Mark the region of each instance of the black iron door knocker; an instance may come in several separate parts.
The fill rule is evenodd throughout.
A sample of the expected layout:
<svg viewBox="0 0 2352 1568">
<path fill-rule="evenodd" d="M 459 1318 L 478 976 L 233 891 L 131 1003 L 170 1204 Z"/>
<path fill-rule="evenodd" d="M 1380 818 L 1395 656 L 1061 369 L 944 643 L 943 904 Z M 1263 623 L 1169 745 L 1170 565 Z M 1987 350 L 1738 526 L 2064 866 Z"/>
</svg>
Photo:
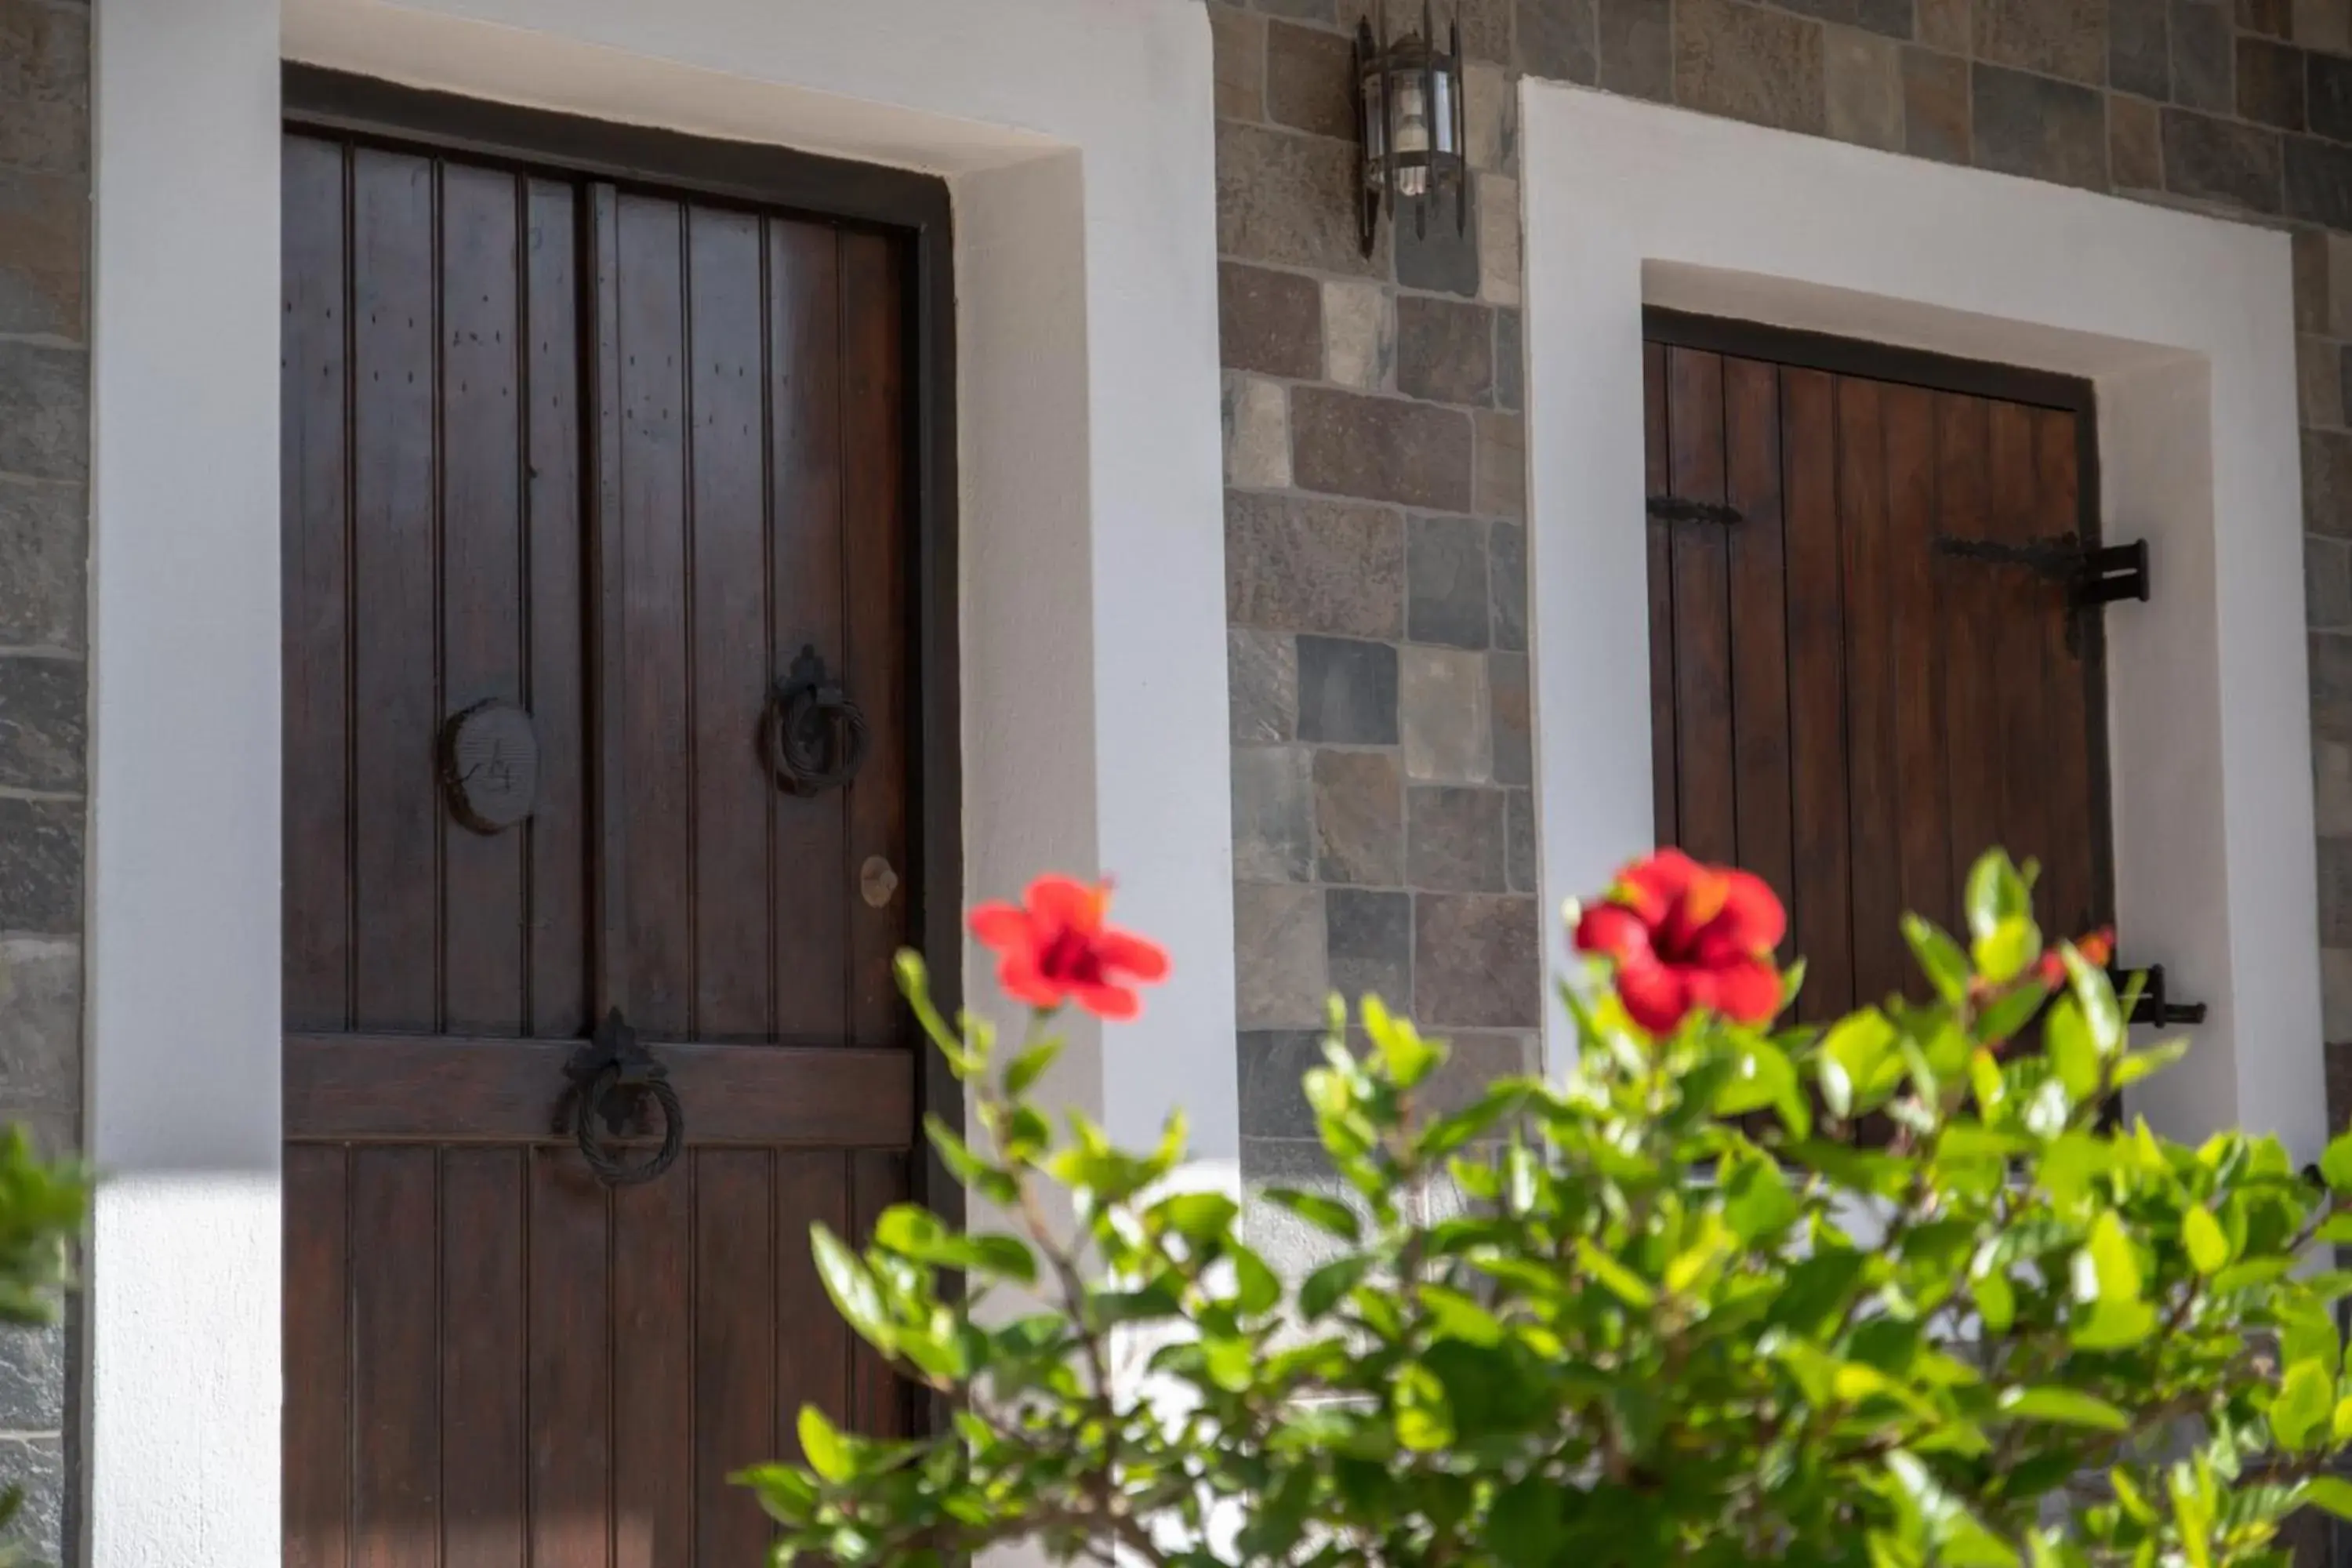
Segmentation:
<svg viewBox="0 0 2352 1568">
<path fill-rule="evenodd" d="M 611 1010 L 592 1038 L 575 1052 L 564 1070 L 575 1088 L 575 1139 L 581 1153 L 600 1180 L 612 1186 L 639 1185 L 657 1179 L 674 1163 L 683 1145 L 685 1123 L 681 1101 L 667 1078 L 667 1068 L 650 1053 L 617 1007 Z M 625 1163 L 600 1144 L 593 1124 L 600 1114 L 613 1138 L 625 1136 L 632 1129 L 640 1100 L 649 1098 L 659 1107 L 663 1121 L 660 1147 L 651 1158 L 635 1164 Z"/>
<path fill-rule="evenodd" d="M 804 795 L 847 785 L 858 773 L 866 752 L 869 726 L 858 704 L 829 673 L 813 646 L 804 646 L 786 678 L 778 683 L 770 703 L 765 728 L 770 763 L 782 787 Z"/>
</svg>

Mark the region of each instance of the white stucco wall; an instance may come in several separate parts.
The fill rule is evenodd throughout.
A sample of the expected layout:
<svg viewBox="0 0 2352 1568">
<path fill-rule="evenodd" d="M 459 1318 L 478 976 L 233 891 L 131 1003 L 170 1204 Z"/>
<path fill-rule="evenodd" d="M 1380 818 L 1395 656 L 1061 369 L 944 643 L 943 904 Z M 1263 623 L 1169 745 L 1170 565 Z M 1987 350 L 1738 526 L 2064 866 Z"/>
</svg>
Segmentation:
<svg viewBox="0 0 2352 1568">
<path fill-rule="evenodd" d="M 2228 1124 L 2277 1132 L 2304 1158 L 2326 1138 L 2290 257 L 2284 234 L 2016 178 L 1940 164 L 1548 84 L 1523 88 L 1533 626 L 1544 889 L 1554 900 L 1598 887 L 1614 864 L 1653 838 L 1648 689 L 1627 654 L 1647 647 L 1640 310 L 1650 303 L 2087 376 L 2098 390 L 2105 536 L 2151 542 L 2155 603 L 2109 611 L 2109 690 L 2118 921 L 2127 961 L 2165 963 L 2179 994 L 2212 1006 L 2187 1064 L 2129 1097 L 2161 1130 L 2189 1137 Z"/>
<path fill-rule="evenodd" d="M 957 220 L 967 882 L 974 897 L 1008 895 L 1042 868 L 1117 875 L 1119 919 L 1168 942 L 1179 967 L 1139 1024 L 1080 1041 L 1055 1088 L 1136 1142 L 1181 1103 L 1208 1171 L 1229 1170 L 1237 1149 L 1210 44 L 1199 0 L 110 0 L 98 17 L 89 1119 L 92 1152 L 110 1172 L 93 1244 L 87 1510 L 94 1563 L 248 1568 L 278 1557 L 279 1026 L 278 68 L 284 57 L 495 99 L 945 174 Z"/>
</svg>

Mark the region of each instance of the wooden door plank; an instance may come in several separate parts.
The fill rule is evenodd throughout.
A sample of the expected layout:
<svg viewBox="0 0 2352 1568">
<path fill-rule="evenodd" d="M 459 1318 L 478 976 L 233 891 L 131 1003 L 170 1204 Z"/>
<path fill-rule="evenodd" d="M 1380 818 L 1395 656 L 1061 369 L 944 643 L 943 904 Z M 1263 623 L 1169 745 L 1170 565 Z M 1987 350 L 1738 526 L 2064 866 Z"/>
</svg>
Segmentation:
<svg viewBox="0 0 2352 1568">
<path fill-rule="evenodd" d="M 857 1432 L 880 1436 L 904 1436 L 908 1432 L 911 1405 L 908 1386 L 899 1380 L 882 1354 L 861 1339 L 854 1342 L 850 1379 L 851 1418 Z M 854 1232 L 861 1247 L 869 1240 L 876 1224 L 887 1208 L 908 1199 L 908 1161 L 903 1152 L 861 1150 L 850 1155 L 850 1197 Z"/>
<path fill-rule="evenodd" d="M 578 195 L 570 183 L 533 178 L 527 185 L 525 267 L 526 531 L 529 647 L 526 698 L 540 742 L 541 764 L 538 807 L 524 826 L 529 853 L 529 1033 L 559 1038 L 583 1033 L 591 1024 L 588 851 L 583 590 Z"/>
<path fill-rule="evenodd" d="M 352 1154 L 352 1384 L 353 1568 L 421 1568 L 439 1563 L 442 1512 L 437 1324 L 438 1321 L 436 1152 L 428 1148 L 362 1148 Z"/>
<path fill-rule="evenodd" d="M 613 1552 L 610 1272 L 613 1265 L 609 1195 L 572 1150 L 536 1150 L 530 1152 L 528 1367 L 531 1563 L 566 1568 L 606 1568 Z"/>
<path fill-rule="evenodd" d="M 360 1027 L 432 1028 L 439 1024 L 439 837 L 442 817 L 432 757 L 440 715 L 435 621 L 437 558 L 436 506 L 434 164 L 425 158 L 361 147 L 353 153 L 354 398 L 352 454 L 354 610 L 352 697 L 357 727 L 352 751 L 354 828 L 355 1021 Z"/>
<path fill-rule="evenodd" d="M 526 1264 L 526 1152 L 513 1149 L 448 1150 L 442 1154 L 440 1356 L 444 1531 L 442 1560 L 450 1568 L 520 1568 L 526 1563 L 530 1516 Z"/>
<path fill-rule="evenodd" d="M 286 1568 L 347 1568 L 351 1545 L 351 1349 L 347 1155 L 341 1146 L 289 1148 L 285 1154 L 285 1313 L 283 1438 L 285 1457 L 282 1510 Z"/>
<path fill-rule="evenodd" d="M 1847 770 L 1843 554 L 1838 492 L 1835 380 L 1825 373 L 1788 367 L 1782 373 L 1782 429 L 1790 709 L 1791 786 L 1794 801 L 1793 849 L 1798 874 L 1790 913 L 1795 950 L 1808 960 L 1807 976 L 1797 1016 L 1811 1022 L 1836 1016 L 1851 1009 L 1855 998 Z"/>
<path fill-rule="evenodd" d="M 1731 863 L 1738 855 L 1727 536 L 1722 523 L 1679 521 L 1673 525 L 1679 844 L 1704 862 Z M 1725 499 L 1722 360 L 1717 355 L 1673 347 L 1667 356 L 1671 493 L 1681 500 L 1721 504 Z"/>
<path fill-rule="evenodd" d="M 848 1155 L 837 1152 L 812 1152 L 779 1151 L 774 1161 L 777 1278 L 775 1322 L 778 1422 L 774 1453 L 789 1460 L 801 1458 L 796 1419 L 803 1405 L 815 1405 L 838 1427 L 851 1421 L 849 1379 L 854 1337 L 835 1309 L 815 1268 L 810 1240 L 812 1226 L 821 1223 L 836 1237 L 854 1237 Z"/>
<path fill-rule="evenodd" d="M 761 1561 L 771 1530 L 753 1493 L 727 1480 L 731 1472 L 775 1458 L 777 1351 L 775 1228 L 770 1207 L 775 1186 L 768 1151 L 700 1151 L 695 1160 L 693 1369 L 695 1410 L 695 1497 L 698 1561 L 712 1563 L 755 1563 Z"/>
<path fill-rule="evenodd" d="M 441 719 L 488 700 L 519 703 L 523 694 L 523 566 L 520 473 L 523 464 L 519 369 L 521 357 L 520 184 L 515 175 L 453 163 L 442 172 L 439 224 L 441 521 Z M 443 1026 L 476 1034 L 522 1034 L 524 1027 L 524 836 L 478 834 L 451 820 L 443 807 Z"/>
<path fill-rule="evenodd" d="M 1644 526 L 1648 554 L 1654 838 L 1661 846 L 1679 844 L 1678 772 L 1675 744 L 1675 613 L 1672 526 L 1666 520 L 1645 515 Z M 1645 495 L 1663 498 L 1671 492 L 1670 422 L 1665 347 L 1656 343 L 1644 343 Z"/>
<path fill-rule="evenodd" d="M 2090 682 L 2096 675 L 2086 643 L 2080 651 L 2068 647 L 2068 616 L 2062 599 L 2052 596 L 2039 619 L 2041 668 L 2043 671 L 2044 737 L 2039 751 L 2045 817 L 2044 878 L 2041 905 L 2049 937 L 2071 939 L 2084 934 L 2107 917 L 2098 888 L 2098 841 L 2105 813 L 2093 796 L 2100 773 L 2094 765 L 2094 750 L 2101 739 L 2093 723 Z M 2037 479 L 2037 536 L 2053 538 L 2082 531 L 2077 415 L 2042 408 L 2033 415 Z M 2096 628 L 2085 624 L 2081 636 L 2090 639 Z"/>
<path fill-rule="evenodd" d="M 896 953 L 905 944 L 914 869 L 910 859 L 908 740 L 913 725 L 911 645 L 907 633 L 911 599 L 907 574 L 908 476 L 904 255 L 901 244 L 877 233 L 844 232 L 840 238 L 842 340 L 843 547 L 845 559 L 846 666 L 848 687 L 866 711 L 871 737 L 863 769 L 848 790 L 851 1042 L 865 1047 L 906 1039 L 906 1012 L 893 979 Z M 876 856 L 890 863 L 900 889 L 878 908 L 855 894 L 862 864 Z"/>
<path fill-rule="evenodd" d="M 348 219 L 346 153 L 339 143 L 291 136 L 284 142 L 282 177 L 281 521 L 284 689 L 284 1007 L 289 1026 L 336 1027 L 347 1023 L 351 1005 L 352 909 L 347 830 L 350 664 L 348 495 L 346 238 Z"/>
<path fill-rule="evenodd" d="M 693 795 L 688 639 L 691 612 L 687 532 L 688 400 L 682 204 L 625 193 L 618 198 L 617 247 L 624 627 L 623 705 L 630 1016 L 640 1027 L 674 1033 L 690 1032 L 695 942 L 691 816 Z"/>
<path fill-rule="evenodd" d="M 1892 660 L 1890 668 L 1895 721 L 1894 763 L 1899 801 L 1897 879 L 1904 908 L 1956 930 L 1958 902 L 1952 881 L 1943 689 L 1941 621 L 1934 539 L 1937 529 L 1934 395 L 1920 388 L 1888 385 L 1883 398 L 1887 473 Z"/>
<path fill-rule="evenodd" d="M 1999 748 L 2001 826 L 2005 846 L 2018 860 L 2049 861 L 2052 843 L 2048 806 L 2046 691 L 2053 673 L 2043 661 L 2043 624 L 2062 611 L 2063 587 L 2022 567 L 2002 564 L 1979 567 L 1995 582 L 1993 676 L 1999 694 L 1999 727 L 1981 740 Z M 2036 540 L 2042 521 L 2032 409 L 2016 403 L 1994 402 L 1990 405 L 1988 438 L 1993 539 L 2016 546 Z M 2037 912 L 2046 920 L 2051 912 L 2045 897 L 2036 897 Z"/>
<path fill-rule="evenodd" d="M 2000 707 L 1993 625 L 1999 612 L 2000 585 L 1990 565 L 1952 555 L 1940 563 L 1943 610 L 1940 619 L 1945 645 L 1945 721 L 1948 735 L 1952 887 L 1961 890 L 1973 860 L 2002 837 Z M 1937 400 L 1938 468 L 1937 504 L 1941 533 L 1955 541 L 1986 541 L 1995 537 L 1990 516 L 1990 406 L 1984 400 L 1940 394 Z"/>
<path fill-rule="evenodd" d="M 1727 531 L 1737 863 L 1768 881 L 1785 904 L 1793 895 L 1796 874 L 1793 837 L 1785 557 L 1778 368 L 1768 363 L 1727 358 L 1724 363 L 1726 500 L 1742 515 Z"/>
<path fill-rule="evenodd" d="M 694 1392 L 691 1340 L 692 1165 L 689 1160 L 650 1184 L 618 1189 L 614 1193 L 613 1342 L 615 1568 L 667 1568 L 701 1562 L 694 1542 Z"/>
<path fill-rule="evenodd" d="M 772 501 L 771 679 L 783 677 L 803 647 L 813 647 L 835 668 L 846 661 L 842 542 L 841 305 L 836 232 L 828 226 L 771 220 L 765 231 L 769 252 L 769 384 Z M 772 795 L 775 1024 L 779 1036 L 840 1036 L 846 1031 L 849 963 L 846 795 L 837 791 L 805 797 L 778 788 Z"/>
<path fill-rule="evenodd" d="M 747 215 L 699 205 L 688 210 L 691 432 L 691 677 L 694 887 L 693 1030 L 704 1038 L 760 1038 L 771 1032 L 771 798 L 775 787 L 762 762 L 760 742 L 769 683 L 765 377 L 760 219 Z"/>
<path fill-rule="evenodd" d="M 1843 377 L 1837 387 L 1841 531 L 1844 545 L 1849 803 L 1855 987 L 1858 1001 L 1877 1001 L 1904 987 L 1908 973 L 1907 951 L 1898 931 L 1903 900 L 1898 868 L 1901 781 L 1896 766 L 1890 548 L 1883 383 Z"/>
<path fill-rule="evenodd" d="M 588 238 L 593 285 L 589 307 L 593 321 L 591 400 L 593 504 L 588 536 L 590 585 L 594 603 L 589 711 L 591 729 L 589 793 L 593 823 L 591 860 L 595 916 L 593 936 L 593 1016 L 630 1008 L 631 913 L 628 854 L 626 556 L 625 421 L 622 392 L 620 195 L 611 184 L 599 183 L 590 187 Z"/>
</svg>

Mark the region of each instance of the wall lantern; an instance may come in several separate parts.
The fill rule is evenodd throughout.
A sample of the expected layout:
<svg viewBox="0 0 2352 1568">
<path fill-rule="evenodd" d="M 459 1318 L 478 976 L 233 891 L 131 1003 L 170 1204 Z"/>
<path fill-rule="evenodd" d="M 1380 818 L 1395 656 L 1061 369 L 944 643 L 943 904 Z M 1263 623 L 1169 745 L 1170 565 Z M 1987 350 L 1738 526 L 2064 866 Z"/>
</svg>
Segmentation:
<svg viewBox="0 0 2352 1568">
<path fill-rule="evenodd" d="M 1445 47 L 1441 51 L 1429 2 L 1423 0 L 1420 29 L 1389 37 L 1385 0 L 1381 0 L 1373 19 L 1359 21 L 1354 49 L 1360 130 L 1363 149 L 1363 185 L 1360 196 L 1360 236 L 1365 256 L 1372 255 L 1381 210 L 1402 214 L 1402 202 L 1411 202 L 1416 237 L 1426 237 L 1431 201 L 1452 195 L 1457 235 L 1466 233 L 1465 109 L 1458 15 L 1449 26 Z"/>
</svg>

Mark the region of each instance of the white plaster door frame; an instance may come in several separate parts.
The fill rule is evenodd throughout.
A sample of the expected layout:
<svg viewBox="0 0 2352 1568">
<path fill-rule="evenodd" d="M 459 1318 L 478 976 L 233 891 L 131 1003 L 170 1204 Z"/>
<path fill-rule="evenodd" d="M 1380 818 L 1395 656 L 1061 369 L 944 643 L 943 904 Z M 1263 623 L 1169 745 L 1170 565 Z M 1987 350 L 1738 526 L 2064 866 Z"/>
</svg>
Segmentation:
<svg viewBox="0 0 2352 1568">
<path fill-rule="evenodd" d="M 1120 877 L 1120 919 L 1171 946 L 1178 970 L 1135 1026 L 1078 1037 L 1045 1092 L 1089 1109 L 1124 1142 L 1150 1140 L 1176 1104 L 1189 1110 L 1202 1180 L 1231 1181 L 1238 1150 L 1217 356 L 1213 65 L 1200 0 L 111 0 L 98 12 L 88 1121 L 91 1153 L 105 1169 L 91 1253 L 84 1511 L 93 1564 L 244 1568 L 278 1559 L 280 802 L 278 288 L 281 57 L 489 99 L 943 174 L 955 202 L 966 888 L 1003 897 L 1043 868 Z M 992 979 L 967 954 L 968 994 L 992 996 Z"/>
<path fill-rule="evenodd" d="M 2105 537 L 2150 541 L 2156 598 L 2109 612 L 2109 702 L 2117 919 L 2134 961 L 2164 963 L 2178 992 L 2212 1005 L 2187 1062 L 2129 1097 L 2161 1130 L 2189 1138 L 2228 1124 L 2282 1134 L 2300 1159 L 2315 1156 L 2326 1135 L 2290 253 L 2285 235 L 2040 183 L 1927 162 L 1550 84 L 1523 87 L 1533 624 L 1544 888 L 1553 900 L 1593 889 L 1652 837 L 1643 453 L 1642 307 L 1654 304 L 2087 377 L 2097 388 Z"/>
</svg>

